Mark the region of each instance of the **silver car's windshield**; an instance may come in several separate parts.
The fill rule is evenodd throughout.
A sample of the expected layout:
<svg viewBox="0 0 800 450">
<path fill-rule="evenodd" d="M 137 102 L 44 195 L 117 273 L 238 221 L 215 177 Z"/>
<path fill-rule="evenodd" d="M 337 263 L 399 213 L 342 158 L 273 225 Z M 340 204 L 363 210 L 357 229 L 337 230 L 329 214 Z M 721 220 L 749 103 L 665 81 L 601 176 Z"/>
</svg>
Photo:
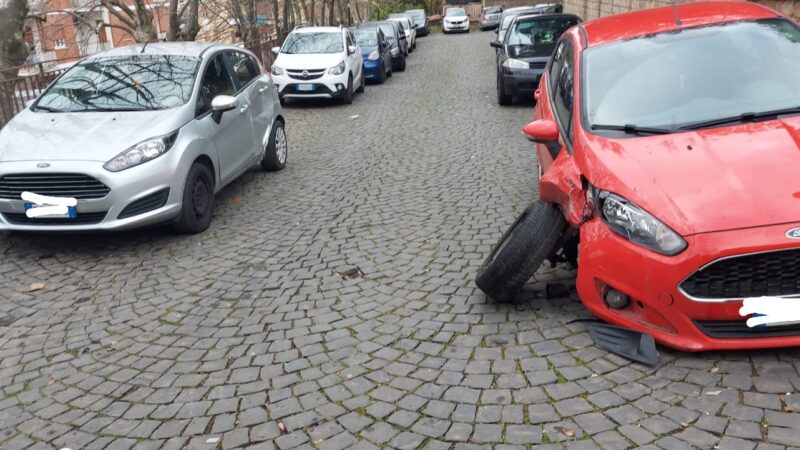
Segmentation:
<svg viewBox="0 0 800 450">
<path fill-rule="evenodd" d="M 425 12 L 421 10 L 410 10 L 406 12 L 406 13 L 412 16 L 414 20 L 415 23 L 419 24 L 423 24 L 426 18 Z"/>
<path fill-rule="evenodd" d="M 56 112 L 98 111 L 137 111 L 167 109 L 183 105 L 190 99 L 199 59 L 190 57 L 171 55 L 136 55 L 134 56 L 100 57 L 78 63 L 61 77 L 41 96 L 32 109 Z"/>
<path fill-rule="evenodd" d="M 291 54 L 324 54 L 339 53 L 344 51 L 344 47 L 342 35 L 338 32 L 302 32 L 292 34 L 288 37 L 281 50 L 282 53 Z"/>
<path fill-rule="evenodd" d="M 654 127 L 670 130 L 686 127 L 703 128 L 703 123 L 752 114 L 757 115 L 788 108 L 800 108 L 800 28 L 786 20 L 772 19 L 740 22 L 672 31 L 599 46 L 584 51 L 585 87 L 584 106 L 589 125 L 601 126 L 634 124 L 640 127 Z"/>
</svg>

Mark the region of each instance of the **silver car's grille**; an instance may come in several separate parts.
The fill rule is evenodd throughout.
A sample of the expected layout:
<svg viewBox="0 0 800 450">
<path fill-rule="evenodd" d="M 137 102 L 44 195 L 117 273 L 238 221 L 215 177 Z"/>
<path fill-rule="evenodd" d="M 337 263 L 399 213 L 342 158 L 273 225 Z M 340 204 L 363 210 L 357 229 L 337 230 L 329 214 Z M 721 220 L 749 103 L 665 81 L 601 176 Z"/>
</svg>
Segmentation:
<svg viewBox="0 0 800 450">
<path fill-rule="evenodd" d="M 22 192 L 26 191 L 42 195 L 62 197 L 73 197 L 77 199 L 93 199 L 105 197 L 110 192 L 110 188 L 94 178 L 83 174 L 53 173 L 45 174 L 23 174 L 5 175 L 0 178 L 0 198 L 20 200 Z"/>
</svg>

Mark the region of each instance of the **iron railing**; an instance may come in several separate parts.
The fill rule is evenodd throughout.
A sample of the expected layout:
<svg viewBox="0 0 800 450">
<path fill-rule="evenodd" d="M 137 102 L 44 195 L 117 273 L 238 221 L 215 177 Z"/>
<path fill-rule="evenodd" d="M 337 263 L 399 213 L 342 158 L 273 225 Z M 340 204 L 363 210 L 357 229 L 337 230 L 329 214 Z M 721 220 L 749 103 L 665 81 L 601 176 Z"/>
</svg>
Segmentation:
<svg viewBox="0 0 800 450">
<path fill-rule="evenodd" d="M 67 70 L 67 68 L 59 68 L 55 62 L 42 62 L 8 69 L 3 73 L 8 79 L 0 80 L 0 129 L 18 113 L 26 108 L 26 104 L 37 97 L 53 80 Z"/>
</svg>

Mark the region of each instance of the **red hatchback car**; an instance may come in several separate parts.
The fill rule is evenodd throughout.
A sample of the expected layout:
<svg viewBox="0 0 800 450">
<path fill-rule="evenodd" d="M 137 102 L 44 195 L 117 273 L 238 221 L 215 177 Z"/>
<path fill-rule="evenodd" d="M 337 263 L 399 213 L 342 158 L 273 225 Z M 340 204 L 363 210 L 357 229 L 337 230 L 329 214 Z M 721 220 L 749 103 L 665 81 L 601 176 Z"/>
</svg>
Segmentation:
<svg viewBox="0 0 800 450">
<path fill-rule="evenodd" d="M 534 119 L 522 132 L 535 142 L 541 170 L 539 198 L 509 230 L 481 268 L 476 284 L 496 299 L 511 299 L 544 259 L 563 246 L 569 258 L 569 242 L 579 243 L 577 291 L 586 308 L 606 321 L 651 334 L 659 343 L 686 351 L 800 346 L 800 324 L 750 328 L 739 313 L 743 299 L 762 297 L 791 297 L 800 295 L 800 26 L 764 6 L 746 2 L 737 3 L 691 3 L 606 17 L 573 27 L 562 36 L 535 95 Z"/>
</svg>

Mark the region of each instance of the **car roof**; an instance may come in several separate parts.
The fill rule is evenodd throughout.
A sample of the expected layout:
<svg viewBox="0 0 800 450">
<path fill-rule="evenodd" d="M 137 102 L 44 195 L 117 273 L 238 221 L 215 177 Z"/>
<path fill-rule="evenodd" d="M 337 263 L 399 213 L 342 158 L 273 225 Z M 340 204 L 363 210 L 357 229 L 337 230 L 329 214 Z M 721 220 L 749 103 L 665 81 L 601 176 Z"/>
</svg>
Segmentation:
<svg viewBox="0 0 800 450">
<path fill-rule="evenodd" d="M 582 24 L 585 31 L 587 48 L 615 41 L 624 40 L 646 35 L 720 23 L 781 17 L 773 11 L 756 3 L 744 2 L 703 2 L 699 3 L 681 3 L 674 6 L 669 6 L 631 12 L 596 19 Z M 676 21 L 676 12 L 680 20 Z"/>
<path fill-rule="evenodd" d="M 538 8 L 534 6 L 521 6 L 519 7 L 515 7 L 509 8 L 504 10 L 504 14 L 509 14 L 527 10 L 535 10 Z"/>
<path fill-rule="evenodd" d="M 295 28 L 291 33 L 300 33 L 323 32 L 332 32 L 330 33 L 340 32 L 342 29 L 338 27 L 330 26 L 302 26 L 304 27 Z"/>
<path fill-rule="evenodd" d="M 153 55 L 177 55 L 191 57 L 200 57 L 207 49 L 216 47 L 243 50 L 238 48 L 229 46 L 224 46 L 213 43 L 189 42 L 153 42 L 145 44 L 137 44 L 115 48 L 91 56 L 86 59 L 88 60 L 105 57 L 114 56 Z"/>
<path fill-rule="evenodd" d="M 580 17 L 576 15 L 572 14 L 563 14 L 559 13 L 557 14 L 522 14 L 518 15 L 514 18 L 513 23 L 529 20 L 554 19 L 576 19 L 580 22 Z"/>
</svg>

